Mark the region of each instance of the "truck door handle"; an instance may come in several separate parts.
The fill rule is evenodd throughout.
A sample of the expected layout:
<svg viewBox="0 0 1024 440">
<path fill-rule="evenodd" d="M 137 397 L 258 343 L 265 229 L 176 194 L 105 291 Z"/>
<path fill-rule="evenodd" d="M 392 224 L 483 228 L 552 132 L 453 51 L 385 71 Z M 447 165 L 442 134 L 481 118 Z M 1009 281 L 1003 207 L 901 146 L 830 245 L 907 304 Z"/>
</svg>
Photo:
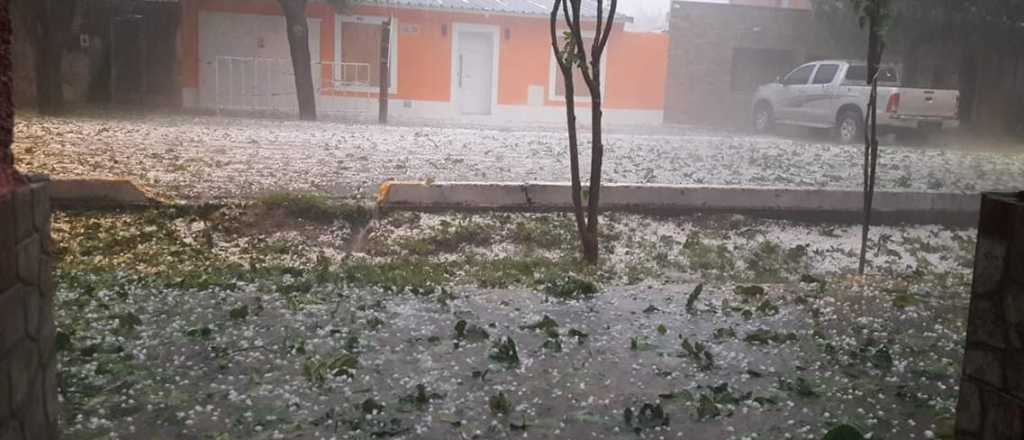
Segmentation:
<svg viewBox="0 0 1024 440">
<path fill-rule="evenodd" d="M 463 83 L 463 55 L 459 53 L 458 68 L 458 87 L 462 89 Z"/>
</svg>

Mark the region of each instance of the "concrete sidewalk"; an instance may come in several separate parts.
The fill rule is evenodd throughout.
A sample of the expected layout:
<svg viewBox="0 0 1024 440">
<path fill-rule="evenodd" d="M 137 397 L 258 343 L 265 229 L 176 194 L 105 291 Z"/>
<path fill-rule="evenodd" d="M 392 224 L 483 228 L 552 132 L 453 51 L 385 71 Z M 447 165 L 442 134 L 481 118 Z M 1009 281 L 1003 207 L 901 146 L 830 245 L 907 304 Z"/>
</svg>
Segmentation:
<svg viewBox="0 0 1024 440">
<path fill-rule="evenodd" d="M 864 196 L 860 191 L 806 188 L 778 188 L 723 186 L 609 184 L 602 187 L 601 204 L 603 210 L 640 212 L 656 214 L 717 213 L 734 213 L 763 217 L 815 221 L 861 222 Z M 444 210 L 560 211 L 572 209 L 570 185 L 558 183 L 521 183 L 451 182 L 430 183 L 418 182 L 392 182 L 382 185 L 378 202 L 382 209 L 437 211 Z M 930 192 L 876 192 L 873 204 L 874 219 L 879 223 L 906 223 L 968 225 L 976 224 L 980 201 L 979 194 L 934 193 Z"/>
</svg>

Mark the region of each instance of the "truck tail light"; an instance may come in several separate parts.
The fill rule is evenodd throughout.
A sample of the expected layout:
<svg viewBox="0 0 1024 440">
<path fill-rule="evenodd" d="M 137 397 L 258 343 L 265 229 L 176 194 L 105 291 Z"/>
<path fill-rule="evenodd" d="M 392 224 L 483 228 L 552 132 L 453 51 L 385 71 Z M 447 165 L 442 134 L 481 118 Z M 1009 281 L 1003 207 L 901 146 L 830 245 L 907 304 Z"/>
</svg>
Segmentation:
<svg viewBox="0 0 1024 440">
<path fill-rule="evenodd" d="M 894 114 L 898 112 L 900 101 L 900 93 L 894 93 L 890 95 L 886 108 L 886 113 Z"/>
</svg>

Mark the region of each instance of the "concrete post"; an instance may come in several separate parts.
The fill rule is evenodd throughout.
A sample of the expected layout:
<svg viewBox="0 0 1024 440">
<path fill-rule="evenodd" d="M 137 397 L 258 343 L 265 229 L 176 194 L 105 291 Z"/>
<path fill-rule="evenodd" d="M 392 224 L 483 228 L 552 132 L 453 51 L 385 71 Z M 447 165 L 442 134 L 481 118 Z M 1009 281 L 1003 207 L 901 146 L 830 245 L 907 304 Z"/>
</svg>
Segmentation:
<svg viewBox="0 0 1024 440">
<path fill-rule="evenodd" d="M 956 422 L 957 440 L 1009 440 L 1024 439 L 1024 193 L 1016 194 L 984 194 L 982 198 L 966 344 Z"/>
<path fill-rule="evenodd" d="M 50 440 L 58 438 L 57 421 L 59 413 L 56 378 L 57 362 L 55 346 L 56 330 L 54 322 L 55 287 L 53 278 L 52 249 L 50 242 L 50 210 L 48 188 L 49 182 L 44 179 L 33 179 L 30 183 L 21 185 L 6 195 L 0 196 L 0 439 Z"/>
</svg>

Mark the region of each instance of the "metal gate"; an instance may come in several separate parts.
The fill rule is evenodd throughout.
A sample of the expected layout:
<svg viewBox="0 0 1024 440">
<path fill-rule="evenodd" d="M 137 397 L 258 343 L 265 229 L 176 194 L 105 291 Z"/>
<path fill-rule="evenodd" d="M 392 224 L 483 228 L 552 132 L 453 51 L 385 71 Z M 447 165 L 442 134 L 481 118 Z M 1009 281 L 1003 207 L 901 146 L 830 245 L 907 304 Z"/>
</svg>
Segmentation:
<svg viewBox="0 0 1024 440">
<path fill-rule="evenodd" d="M 225 56 L 217 56 L 214 65 L 214 102 L 218 113 L 225 111 L 274 112 L 289 113 L 298 112 L 294 73 L 290 59 Z M 376 94 L 370 80 L 370 65 L 363 63 L 346 63 L 316 62 L 311 65 L 315 96 L 319 113 L 375 117 L 373 101 Z"/>
</svg>

